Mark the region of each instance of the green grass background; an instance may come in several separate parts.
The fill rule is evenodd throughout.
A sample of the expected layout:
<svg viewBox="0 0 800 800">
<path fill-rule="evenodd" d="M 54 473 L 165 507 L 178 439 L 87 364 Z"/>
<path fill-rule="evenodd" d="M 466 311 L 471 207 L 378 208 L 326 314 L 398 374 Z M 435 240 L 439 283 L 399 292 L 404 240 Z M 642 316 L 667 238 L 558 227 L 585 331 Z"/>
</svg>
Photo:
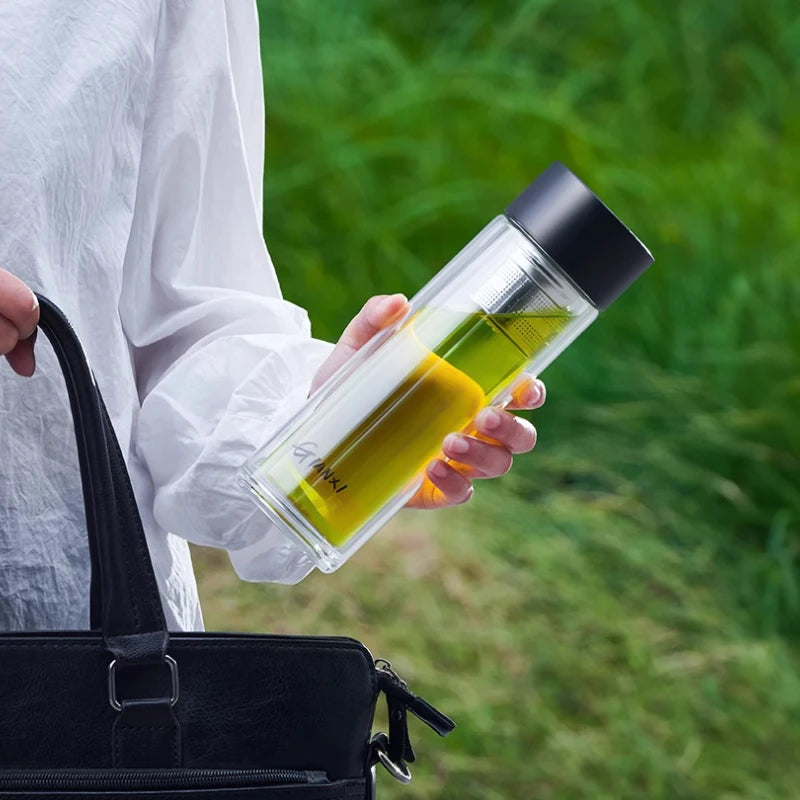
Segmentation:
<svg viewBox="0 0 800 800">
<path fill-rule="evenodd" d="M 415 689 L 455 717 L 460 727 L 445 741 L 412 720 L 419 758 L 408 790 L 381 775 L 384 798 L 800 798 L 800 154 L 800 7 L 795 0 L 543 0 L 499 2 L 488 0 L 266 0 L 259 2 L 267 117 L 265 232 L 286 296 L 309 309 L 316 336 L 333 340 L 371 293 L 414 292 L 548 164 L 559 159 L 579 174 L 651 247 L 657 264 L 547 371 L 548 404 L 533 415 L 541 443 L 502 480 L 480 484 L 470 505 L 432 514 L 407 511 L 333 576 L 315 575 L 296 587 L 243 584 L 219 551 L 195 550 L 207 626 L 212 629 L 349 634 L 392 661 Z"/>
</svg>

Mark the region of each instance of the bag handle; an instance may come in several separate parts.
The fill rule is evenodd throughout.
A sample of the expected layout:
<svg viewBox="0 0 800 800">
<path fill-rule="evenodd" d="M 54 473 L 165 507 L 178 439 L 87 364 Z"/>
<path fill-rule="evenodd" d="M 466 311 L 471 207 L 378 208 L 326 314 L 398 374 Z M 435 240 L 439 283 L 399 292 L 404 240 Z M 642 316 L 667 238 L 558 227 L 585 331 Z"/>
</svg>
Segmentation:
<svg viewBox="0 0 800 800">
<path fill-rule="evenodd" d="M 56 305 L 38 293 L 40 308 L 39 325 L 54 349 L 65 379 L 74 423 L 81 476 L 92 566 L 92 587 L 91 610 L 93 627 L 99 621 L 108 649 L 122 662 L 163 661 L 168 643 L 166 624 L 144 532 L 126 466 L 110 419 L 79 339 L 68 320 Z"/>
</svg>

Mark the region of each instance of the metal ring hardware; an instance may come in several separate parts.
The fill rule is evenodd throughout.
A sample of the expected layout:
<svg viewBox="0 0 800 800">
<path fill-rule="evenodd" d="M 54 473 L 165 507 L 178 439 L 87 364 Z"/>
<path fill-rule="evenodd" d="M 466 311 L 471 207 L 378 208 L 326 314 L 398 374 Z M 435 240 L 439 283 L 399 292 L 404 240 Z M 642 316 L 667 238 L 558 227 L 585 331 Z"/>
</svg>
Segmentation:
<svg viewBox="0 0 800 800">
<path fill-rule="evenodd" d="M 122 711 L 122 706 L 118 699 L 116 689 L 116 671 L 117 659 L 113 659 L 109 665 L 108 672 L 108 684 L 109 702 L 112 708 L 117 711 Z M 169 703 L 171 708 L 175 706 L 179 697 L 179 686 L 178 669 L 177 664 L 171 656 L 165 654 L 164 659 L 168 665 L 170 670 L 171 684 L 171 695 Z"/>
<path fill-rule="evenodd" d="M 389 756 L 384 746 L 385 734 L 376 734 L 372 740 L 373 747 L 378 759 L 384 767 L 394 779 L 403 784 L 409 784 L 412 779 L 411 772 L 405 763 L 399 764 L 395 763 Z"/>
</svg>

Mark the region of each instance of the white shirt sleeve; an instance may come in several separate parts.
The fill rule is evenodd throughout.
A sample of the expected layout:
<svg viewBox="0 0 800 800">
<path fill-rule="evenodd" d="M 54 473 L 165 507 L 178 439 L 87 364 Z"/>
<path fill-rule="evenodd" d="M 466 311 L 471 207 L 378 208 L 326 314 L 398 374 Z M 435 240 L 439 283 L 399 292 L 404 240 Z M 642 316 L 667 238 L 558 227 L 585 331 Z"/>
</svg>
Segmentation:
<svg viewBox="0 0 800 800">
<path fill-rule="evenodd" d="M 132 230 L 126 254 L 119 311 L 132 353 L 141 405 L 134 441 L 154 483 L 154 515 L 160 526 L 191 541 L 227 549 L 238 574 L 246 580 L 296 582 L 311 568 L 298 549 L 278 533 L 235 481 L 238 468 L 307 397 L 311 378 L 333 346 L 312 338 L 306 311 L 284 300 L 261 234 L 261 194 L 264 116 L 256 9 L 253 2 L 202 3 L 173 0 L 163 4 L 147 113 Z"/>
</svg>

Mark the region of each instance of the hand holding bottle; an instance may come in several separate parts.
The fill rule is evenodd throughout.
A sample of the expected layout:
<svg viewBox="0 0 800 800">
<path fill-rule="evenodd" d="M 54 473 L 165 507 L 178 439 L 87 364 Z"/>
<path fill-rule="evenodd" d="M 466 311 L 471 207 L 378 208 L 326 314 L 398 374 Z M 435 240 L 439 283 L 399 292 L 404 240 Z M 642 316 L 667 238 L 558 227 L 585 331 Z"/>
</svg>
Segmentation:
<svg viewBox="0 0 800 800">
<path fill-rule="evenodd" d="M 498 476 L 510 467 L 512 454 L 532 449 L 536 431 L 506 409 L 537 407 L 544 399 L 543 386 L 526 376 L 539 374 L 654 261 L 649 251 L 588 187 L 564 166 L 555 162 L 407 302 L 402 295 L 372 299 L 350 325 L 319 376 L 319 390 L 240 468 L 239 482 L 280 531 L 302 546 L 317 568 L 327 573 L 337 569 L 404 505 L 428 509 L 468 500 L 473 478 Z"/>
<path fill-rule="evenodd" d="M 34 345 L 39 315 L 38 301 L 28 286 L 6 270 L 0 269 L 0 356 L 5 356 L 13 370 L 23 377 L 30 377 L 35 370 Z"/>
<path fill-rule="evenodd" d="M 443 441 L 442 451 L 448 461 L 438 458 L 427 465 L 425 481 L 407 504 L 408 508 L 431 509 L 456 505 L 467 501 L 473 493 L 472 479 L 502 476 L 511 468 L 513 455 L 531 451 L 536 444 L 536 430 L 529 422 L 505 410 L 495 408 L 482 410 L 473 421 L 474 434 L 452 432 Z M 373 296 L 348 325 L 328 358 L 319 369 L 312 382 L 312 392 L 376 334 L 407 314 L 410 306 L 403 294 Z M 545 386 L 540 380 L 526 378 L 515 388 L 514 399 L 507 407 L 518 410 L 539 408 L 545 401 Z"/>
</svg>

